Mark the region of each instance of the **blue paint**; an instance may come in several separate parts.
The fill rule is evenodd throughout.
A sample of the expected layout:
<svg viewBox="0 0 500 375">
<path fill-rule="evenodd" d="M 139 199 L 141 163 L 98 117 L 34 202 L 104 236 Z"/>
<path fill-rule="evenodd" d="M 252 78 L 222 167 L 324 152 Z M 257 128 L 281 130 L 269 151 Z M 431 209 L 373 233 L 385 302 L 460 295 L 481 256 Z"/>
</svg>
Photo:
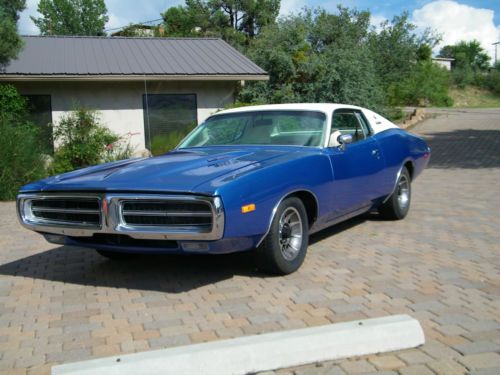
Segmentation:
<svg viewBox="0 0 500 375">
<path fill-rule="evenodd" d="M 392 193 L 398 171 L 408 161 L 413 167 L 413 177 L 418 176 L 428 163 L 429 146 L 420 138 L 400 129 L 389 129 L 381 132 L 367 139 L 348 145 L 345 151 L 335 148 L 321 148 L 297 146 L 247 146 L 243 145 L 202 147 L 177 150 L 155 158 L 128 160 L 91 167 L 52 177 L 24 186 L 20 192 L 64 191 L 190 194 L 221 196 L 225 213 L 225 227 L 223 240 L 208 242 L 208 253 L 224 253 L 247 250 L 256 246 L 268 230 L 274 208 L 286 195 L 299 191 L 307 191 L 314 196 L 318 204 L 317 218 L 310 231 L 316 231 L 358 213 L 375 208 L 386 197 Z M 176 248 L 160 250 L 106 245 L 101 247 L 110 250 L 140 252 L 183 252 L 179 243 Z M 241 214 L 241 206 L 253 203 L 257 206 L 254 212 Z M 77 238 L 66 239 L 68 244 L 84 246 Z"/>
</svg>

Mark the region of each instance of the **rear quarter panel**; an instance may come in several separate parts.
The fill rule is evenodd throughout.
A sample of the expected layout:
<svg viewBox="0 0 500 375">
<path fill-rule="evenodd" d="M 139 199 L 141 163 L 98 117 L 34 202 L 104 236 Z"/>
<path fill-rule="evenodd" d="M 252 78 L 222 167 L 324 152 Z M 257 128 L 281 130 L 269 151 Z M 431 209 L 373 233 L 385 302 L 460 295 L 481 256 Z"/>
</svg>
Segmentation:
<svg viewBox="0 0 500 375">
<path fill-rule="evenodd" d="M 429 148 L 425 141 L 421 138 L 413 134 L 401 129 L 393 128 L 381 132 L 374 135 L 374 138 L 378 141 L 384 156 L 386 167 L 385 171 L 387 187 L 387 194 L 391 193 L 394 186 L 396 177 L 400 169 L 406 162 L 410 161 L 413 166 L 413 178 L 417 177 L 426 166 L 429 160 L 425 156 L 429 154 Z"/>
</svg>

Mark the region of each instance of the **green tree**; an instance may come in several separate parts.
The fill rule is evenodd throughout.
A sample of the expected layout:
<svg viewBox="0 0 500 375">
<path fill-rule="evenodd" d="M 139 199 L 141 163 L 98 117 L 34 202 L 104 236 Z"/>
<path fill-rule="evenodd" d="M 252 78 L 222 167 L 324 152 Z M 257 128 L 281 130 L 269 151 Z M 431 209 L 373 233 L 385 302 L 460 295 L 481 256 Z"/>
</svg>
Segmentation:
<svg viewBox="0 0 500 375">
<path fill-rule="evenodd" d="M 385 94 L 385 102 L 386 106 L 415 105 L 432 103 L 436 105 L 449 105 L 451 101 L 447 94 L 449 79 L 448 73 L 434 66 L 431 61 L 432 48 L 439 42 L 440 38 L 427 29 L 422 33 L 417 33 L 416 28 L 408 19 L 408 14 L 404 13 L 399 16 L 395 16 L 392 21 L 382 22 L 380 31 L 372 30 L 368 37 L 368 43 L 371 55 L 375 64 L 376 74 L 381 89 Z"/>
<path fill-rule="evenodd" d="M 424 43 L 425 44 L 420 45 L 418 49 L 417 50 L 417 60 L 420 61 L 431 61 L 432 57 L 432 49 L 429 45 Z"/>
<path fill-rule="evenodd" d="M 25 0 L 0 0 L 0 67 L 5 66 L 11 59 L 16 57 L 22 46 L 22 41 L 17 32 L 17 22 L 19 17 L 19 13 L 25 8 Z"/>
<path fill-rule="evenodd" d="M 230 28 L 236 31 L 243 32 L 247 37 L 252 38 L 256 35 L 261 28 L 269 24 L 274 23 L 278 15 L 280 7 L 280 0 L 208 0 L 207 5 L 211 13 L 215 15 L 213 18 L 219 28 L 224 29 Z"/>
<path fill-rule="evenodd" d="M 418 102 L 449 103 L 446 92 L 448 84 L 448 73 L 435 69 L 430 60 L 432 47 L 439 39 L 428 31 L 418 34 L 405 13 L 383 24 L 381 30 L 370 27 L 370 16 L 368 12 L 339 7 L 337 12 L 331 13 L 321 9 L 306 10 L 300 14 L 280 19 L 275 23 L 263 27 L 255 38 L 251 40 L 246 52 L 249 57 L 270 74 L 269 82 L 249 82 L 241 90 L 237 100 L 248 103 L 315 102 L 332 102 L 356 104 L 388 114 L 388 106 L 408 104 Z M 410 96 L 408 88 L 423 85 Z M 431 75 L 426 81 L 426 73 Z"/>
<path fill-rule="evenodd" d="M 438 38 L 427 31 L 420 35 L 415 32 L 416 27 L 408 19 L 408 13 L 403 13 L 402 15 L 394 17 L 392 21 L 386 21 L 381 24 L 381 30 L 371 32 L 368 38 L 368 42 L 370 49 L 370 53 L 374 61 L 377 74 L 382 84 L 385 89 L 404 80 L 412 71 L 415 67 L 418 60 L 425 59 L 428 47 L 432 48 L 437 42 Z"/>
<path fill-rule="evenodd" d="M 453 81 L 457 86 L 462 88 L 471 84 L 482 86 L 488 78 L 485 76 L 490 64 L 490 58 L 477 40 L 467 42 L 465 41 L 461 41 L 454 45 L 448 45 L 443 47 L 440 51 L 439 56 L 443 57 L 454 58 L 452 73 Z"/>
<path fill-rule="evenodd" d="M 448 82 L 448 73 L 435 69 L 431 62 L 431 50 L 440 39 L 427 30 L 423 33 L 417 33 L 414 25 L 410 23 L 406 13 L 382 24 L 380 30 L 370 27 L 370 13 L 341 7 L 334 13 L 319 8 L 314 10 L 308 9 L 299 14 L 277 19 L 280 1 L 228 0 L 187 0 L 185 5 L 168 9 L 164 14 L 166 35 L 185 36 L 219 36 L 238 48 L 269 73 L 270 79 L 266 82 L 248 82 L 240 89 L 236 104 L 246 103 L 319 102 L 339 102 L 357 104 L 385 112 L 390 105 L 402 105 L 417 102 L 449 103 L 446 93 Z M 416 84 L 423 85 L 412 96 L 407 92 Z M 427 81 L 426 74 L 431 74 Z M 436 96 L 431 93 L 436 90 Z"/>
<path fill-rule="evenodd" d="M 38 7 L 38 12 L 42 15 L 39 17 L 30 17 L 39 29 L 42 35 L 75 35 L 94 36 L 105 35 L 104 29 L 105 25 L 109 18 L 107 15 L 107 9 L 103 0 L 40 0 Z"/>
<path fill-rule="evenodd" d="M 164 28 L 166 36 L 213 36 L 220 37 L 237 47 L 248 44 L 250 39 L 254 38 L 262 28 L 275 22 L 279 12 L 280 0 L 210 0 L 206 1 L 200 0 L 186 0 L 185 5 L 169 8 L 162 15 L 164 22 Z"/>
<path fill-rule="evenodd" d="M 183 37 L 204 35 L 202 36 L 207 36 L 216 29 L 213 23 L 212 16 L 206 2 L 198 0 L 186 0 L 185 6 L 178 6 L 167 9 L 162 15 L 164 22 L 164 31 L 166 36 Z"/>
<path fill-rule="evenodd" d="M 366 42 L 369 24 L 369 13 L 349 10 L 341 7 L 337 14 L 331 14 L 323 10 L 306 11 L 301 14 L 290 16 L 264 28 L 250 45 L 248 52 L 249 56 L 270 74 L 270 80 L 266 83 L 248 83 L 240 93 L 240 100 L 251 103 L 269 102 L 273 103 L 288 102 L 340 102 L 358 104 L 373 108 L 380 108 L 382 104 L 382 97 L 375 73 L 375 69 Z"/>
<path fill-rule="evenodd" d="M 486 71 L 490 65 L 490 57 L 481 46 L 479 41 L 473 40 L 468 42 L 465 41 L 461 41 L 454 45 L 448 45 L 443 47 L 440 51 L 439 56 L 455 59 L 453 66 L 460 69 L 470 69 L 476 72 L 479 71 Z"/>
</svg>

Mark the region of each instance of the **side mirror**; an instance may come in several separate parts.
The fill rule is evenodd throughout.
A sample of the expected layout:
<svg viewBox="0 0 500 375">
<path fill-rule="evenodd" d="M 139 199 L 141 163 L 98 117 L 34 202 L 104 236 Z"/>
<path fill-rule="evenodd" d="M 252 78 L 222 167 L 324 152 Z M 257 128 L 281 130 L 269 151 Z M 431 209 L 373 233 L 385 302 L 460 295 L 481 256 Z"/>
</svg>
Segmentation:
<svg viewBox="0 0 500 375">
<path fill-rule="evenodd" d="M 339 144 L 339 148 L 342 150 L 345 150 L 347 144 L 351 144 L 353 141 L 353 136 L 350 134 L 345 134 L 338 136 L 337 140 Z"/>
<path fill-rule="evenodd" d="M 341 146 L 338 140 L 338 139 L 342 134 L 340 131 L 336 130 L 334 130 L 330 135 L 328 146 L 328 147 L 332 148 Z"/>
</svg>

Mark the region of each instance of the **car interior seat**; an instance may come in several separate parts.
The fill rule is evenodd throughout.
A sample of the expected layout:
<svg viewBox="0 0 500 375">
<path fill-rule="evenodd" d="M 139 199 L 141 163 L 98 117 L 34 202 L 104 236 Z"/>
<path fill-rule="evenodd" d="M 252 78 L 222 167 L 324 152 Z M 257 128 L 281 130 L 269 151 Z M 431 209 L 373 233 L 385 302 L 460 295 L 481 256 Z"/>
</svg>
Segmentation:
<svg viewBox="0 0 500 375">
<path fill-rule="evenodd" d="M 273 128 L 273 124 L 272 119 L 258 119 L 247 129 L 241 141 L 245 144 L 271 144 L 271 135 Z"/>
</svg>

